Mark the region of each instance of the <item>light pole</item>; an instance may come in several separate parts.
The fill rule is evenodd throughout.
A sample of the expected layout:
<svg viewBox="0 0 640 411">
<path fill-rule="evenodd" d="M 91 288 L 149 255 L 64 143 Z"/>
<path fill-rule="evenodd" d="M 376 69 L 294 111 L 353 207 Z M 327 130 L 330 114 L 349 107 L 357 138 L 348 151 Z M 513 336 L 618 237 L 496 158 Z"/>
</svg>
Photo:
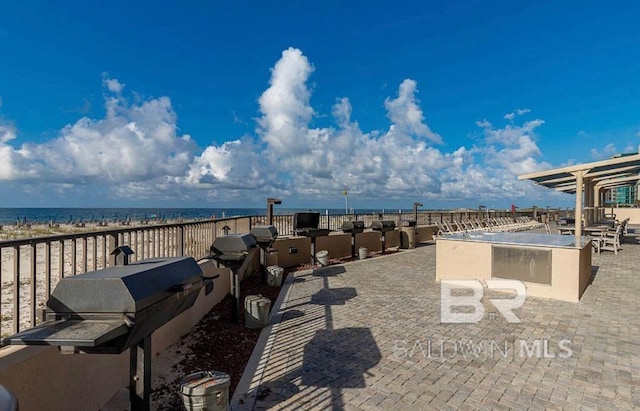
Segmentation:
<svg viewBox="0 0 640 411">
<path fill-rule="evenodd" d="M 348 187 L 346 184 L 344 187 L 343 194 L 345 197 L 345 215 L 349 214 L 348 207 Z"/>
<path fill-rule="evenodd" d="M 486 209 L 486 206 L 484 205 L 479 205 L 478 208 L 480 220 L 483 220 L 483 209 Z M 487 214 L 487 218 L 488 220 L 488 216 Z"/>
<path fill-rule="evenodd" d="M 279 199 L 273 198 L 268 198 L 267 201 L 267 207 L 268 225 L 273 225 L 273 206 L 281 204 L 283 202 Z"/>
<path fill-rule="evenodd" d="M 414 221 L 415 219 L 417 223 L 417 211 L 418 207 L 422 207 L 423 205 L 423 204 L 418 202 L 414 202 L 413 207 L 413 209 Z"/>
</svg>

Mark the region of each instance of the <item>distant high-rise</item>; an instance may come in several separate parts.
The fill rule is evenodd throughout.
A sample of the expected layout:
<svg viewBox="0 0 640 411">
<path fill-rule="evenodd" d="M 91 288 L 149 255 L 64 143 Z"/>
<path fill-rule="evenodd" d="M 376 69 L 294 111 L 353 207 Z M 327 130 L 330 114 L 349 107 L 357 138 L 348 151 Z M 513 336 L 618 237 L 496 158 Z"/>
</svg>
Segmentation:
<svg viewBox="0 0 640 411">
<path fill-rule="evenodd" d="M 623 186 L 611 188 L 605 191 L 605 205 L 630 204 L 635 204 L 636 202 L 637 185 L 633 184 Z"/>
</svg>

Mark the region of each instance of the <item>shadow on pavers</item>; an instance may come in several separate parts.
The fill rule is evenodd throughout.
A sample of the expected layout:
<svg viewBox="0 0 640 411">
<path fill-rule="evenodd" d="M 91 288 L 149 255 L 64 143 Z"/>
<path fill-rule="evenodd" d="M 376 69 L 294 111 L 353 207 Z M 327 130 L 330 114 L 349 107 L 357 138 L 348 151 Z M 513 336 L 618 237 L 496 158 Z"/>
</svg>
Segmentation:
<svg viewBox="0 0 640 411">
<path fill-rule="evenodd" d="M 382 357 L 371 330 L 365 327 L 351 327 L 334 329 L 331 306 L 344 304 L 357 296 L 356 288 L 349 287 L 329 289 L 328 278 L 347 272 L 341 265 L 313 270 L 312 276 L 323 278 L 323 288 L 311 296 L 308 304 L 324 310 L 324 316 L 317 318 L 319 329 L 315 330 L 313 337 L 304 345 L 301 365 L 278 379 L 262 383 L 256 395 L 258 404 L 270 405 L 283 402 L 294 396 L 301 396 L 296 399 L 296 404 L 310 405 L 324 397 L 330 396 L 331 408 L 335 411 L 345 409 L 340 390 L 344 388 L 366 388 L 365 376 L 369 369 L 378 364 Z M 282 318 L 287 318 L 287 311 Z M 293 319 L 297 314 L 291 314 Z M 291 347 L 292 352 L 297 347 Z M 295 313 L 300 310 L 291 310 Z"/>
</svg>

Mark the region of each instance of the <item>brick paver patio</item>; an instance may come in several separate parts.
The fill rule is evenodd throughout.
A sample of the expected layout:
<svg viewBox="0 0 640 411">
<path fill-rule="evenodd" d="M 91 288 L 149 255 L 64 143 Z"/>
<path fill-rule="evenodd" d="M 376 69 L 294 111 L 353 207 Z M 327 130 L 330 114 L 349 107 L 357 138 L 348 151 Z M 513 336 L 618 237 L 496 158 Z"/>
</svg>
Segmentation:
<svg viewBox="0 0 640 411">
<path fill-rule="evenodd" d="M 429 244 L 416 249 L 383 257 L 311 271 L 299 272 L 290 277 L 281 297 L 281 306 L 274 306 L 273 326 L 266 328 L 232 401 L 233 409 L 363 409 L 408 410 L 425 409 L 640 409 L 640 311 L 638 301 L 640 293 L 640 245 L 631 237 L 619 254 L 605 253 L 593 257 L 595 277 L 578 304 L 530 297 L 516 312 L 522 323 L 507 323 L 485 298 L 486 316 L 477 324 L 440 324 L 440 287 L 435 282 L 435 245 Z"/>
</svg>

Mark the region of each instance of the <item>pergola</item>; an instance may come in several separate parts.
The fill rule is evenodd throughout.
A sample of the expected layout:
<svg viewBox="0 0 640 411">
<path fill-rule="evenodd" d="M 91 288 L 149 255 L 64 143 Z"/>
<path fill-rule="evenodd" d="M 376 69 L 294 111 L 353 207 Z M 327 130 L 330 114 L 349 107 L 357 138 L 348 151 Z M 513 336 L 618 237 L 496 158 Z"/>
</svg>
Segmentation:
<svg viewBox="0 0 640 411">
<path fill-rule="evenodd" d="M 627 185 L 634 181 L 640 180 L 640 153 L 631 155 L 624 155 L 605 160 L 564 167 L 520 175 L 518 180 L 532 180 L 535 184 L 567 193 L 575 193 L 575 217 L 576 223 L 575 228 L 576 236 L 582 236 L 581 223 L 583 215 L 583 199 L 584 203 L 585 226 L 601 218 L 601 206 L 604 202 L 602 196 L 604 189 Z"/>
</svg>

